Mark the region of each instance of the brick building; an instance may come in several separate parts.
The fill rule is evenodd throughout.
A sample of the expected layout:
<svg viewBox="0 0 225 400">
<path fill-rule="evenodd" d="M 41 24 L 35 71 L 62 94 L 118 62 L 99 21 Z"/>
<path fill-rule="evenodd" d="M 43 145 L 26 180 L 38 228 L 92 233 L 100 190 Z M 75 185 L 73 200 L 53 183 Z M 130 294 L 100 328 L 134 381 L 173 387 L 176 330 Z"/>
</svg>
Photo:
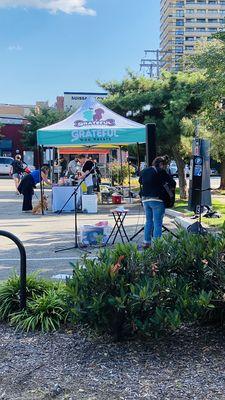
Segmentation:
<svg viewBox="0 0 225 400">
<path fill-rule="evenodd" d="M 26 118 L 18 115 L 7 115 L 2 114 L 0 117 L 0 155 L 15 156 L 17 149 L 22 154 L 23 150 L 22 137 L 22 133 L 24 128 L 24 124 L 26 124 Z"/>
</svg>

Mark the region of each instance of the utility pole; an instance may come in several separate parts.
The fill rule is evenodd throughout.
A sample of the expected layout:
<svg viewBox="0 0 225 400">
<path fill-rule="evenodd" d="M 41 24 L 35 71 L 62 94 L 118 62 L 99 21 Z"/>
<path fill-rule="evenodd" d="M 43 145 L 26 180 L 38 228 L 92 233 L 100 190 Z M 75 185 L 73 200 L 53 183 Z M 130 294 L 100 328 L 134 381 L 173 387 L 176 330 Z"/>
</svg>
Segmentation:
<svg viewBox="0 0 225 400">
<path fill-rule="evenodd" d="M 144 75 L 146 75 L 150 77 L 151 78 L 155 78 L 159 79 L 160 75 L 160 71 L 162 67 L 163 63 L 162 58 L 167 54 L 172 52 L 168 51 L 162 51 L 158 49 L 156 50 L 144 50 L 145 54 L 144 58 L 141 59 L 140 66 L 140 71 L 142 71 Z"/>
</svg>

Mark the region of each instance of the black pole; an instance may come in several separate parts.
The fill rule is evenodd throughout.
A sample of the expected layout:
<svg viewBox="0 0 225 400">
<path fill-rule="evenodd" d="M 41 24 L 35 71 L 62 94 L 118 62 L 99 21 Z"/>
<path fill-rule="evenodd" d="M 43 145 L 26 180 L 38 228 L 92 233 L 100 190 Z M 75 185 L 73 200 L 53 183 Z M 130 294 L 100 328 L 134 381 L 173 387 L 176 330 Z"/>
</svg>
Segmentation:
<svg viewBox="0 0 225 400">
<path fill-rule="evenodd" d="M 42 158 L 42 146 L 39 146 L 38 149 L 38 165 L 39 163 L 38 167 L 40 171 L 40 187 L 41 201 L 41 205 L 42 215 L 44 215 L 43 200 L 43 194 L 44 196 L 43 187 L 43 183 L 41 178 L 41 174 Z"/>
<path fill-rule="evenodd" d="M 137 143 L 137 157 L 138 171 L 138 176 L 140 176 L 140 145 L 141 144 Z"/>
<path fill-rule="evenodd" d="M 130 204 L 131 202 L 131 177 L 130 164 L 131 166 L 129 158 L 129 156 L 127 160 L 128 164 L 128 182 L 129 190 L 129 194 Z"/>
<path fill-rule="evenodd" d="M 20 254 L 20 308 L 21 310 L 26 308 L 26 252 L 24 247 L 22 243 L 16 236 L 11 233 L 6 231 L 0 230 L 0 236 L 3 236 L 8 238 L 14 242 L 17 246 L 19 250 Z"/>
<path fill-rule="evenodd" d="M 121 175 L 121 179 L 120 183 L 122 186 L 123 189 L 123 173 L 122 158 L 122 146 L 121 145 L 119 146 L 120 150 L 120 165 Z"/>
<path fill-rule="evenodd" d="M 150 123 L 146 125 L 146 157 L 147 167 L 151 166 L 153 161 L 156 157 L 156 124 L 154 123 Z"/>
</svg>

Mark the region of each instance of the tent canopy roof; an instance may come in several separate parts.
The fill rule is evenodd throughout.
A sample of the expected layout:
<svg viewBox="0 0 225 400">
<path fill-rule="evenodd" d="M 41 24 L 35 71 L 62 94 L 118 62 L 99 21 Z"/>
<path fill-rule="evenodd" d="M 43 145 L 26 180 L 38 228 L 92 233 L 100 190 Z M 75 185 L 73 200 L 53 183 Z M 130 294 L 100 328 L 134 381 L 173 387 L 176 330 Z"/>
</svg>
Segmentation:
<svg viewBox="0 0 225 400">
<path fill-rule="evenodd" d="M 77 111 L 64 120 L 57 123 L 41 129 L 37 131 L 37 139 L 38 145 L 42 145 L 46 147 L 62 147 L 66 145 L 72 147 L 108 145 L 124 145 L 134 143 L 145 143 L 145 126 L 136 122 L 123 117 L 115 113 L 97 101 L 93 97 L 89 97 Z"/>
</svg>

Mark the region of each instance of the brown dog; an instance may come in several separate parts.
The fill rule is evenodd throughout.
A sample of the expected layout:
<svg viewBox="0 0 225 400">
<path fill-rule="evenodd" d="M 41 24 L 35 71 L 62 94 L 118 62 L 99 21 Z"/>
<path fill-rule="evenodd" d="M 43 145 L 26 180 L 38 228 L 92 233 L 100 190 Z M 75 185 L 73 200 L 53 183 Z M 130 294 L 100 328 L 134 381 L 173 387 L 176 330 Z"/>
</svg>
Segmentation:
<svg viewBox="0 0 225 400">
<path fill-rule="evenodd" d="M 32 214 L 40 214 L 42 211 L 42 207 L 44 211 L 45 210 L 49 209 L 48 208 L 48 200 L 46 196 L 44 194 L 43 199 L 43 203 L 40 199 L 37 205 L 33 207 L 32 212 Z"/>
</svg>

